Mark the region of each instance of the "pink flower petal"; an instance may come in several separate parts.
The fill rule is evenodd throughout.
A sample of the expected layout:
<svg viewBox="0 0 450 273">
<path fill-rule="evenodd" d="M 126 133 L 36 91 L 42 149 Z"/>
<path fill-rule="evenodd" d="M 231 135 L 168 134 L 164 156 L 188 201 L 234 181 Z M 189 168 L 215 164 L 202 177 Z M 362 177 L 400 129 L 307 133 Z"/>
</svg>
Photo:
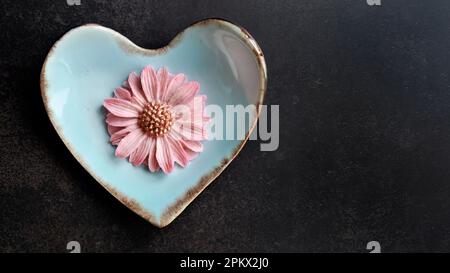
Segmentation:
<svg viewBox="0 0 450 273">
<path fill-rule="evenodd" d="M 187 104 L 191 109 L 193 115 L 195 119 L 199 119 L 205 115 L 204 111 L 207 97 L 205 96 L 207 95 L 198 95 L 200 96 L 195 96 L 193 100 L 192 100 Z"/>
<path fill-rule="evenodd" d="M 132 97 L 130 101 L 135 104 L 137 105 L 141 105 L 139 106 L 144 107 L 145 103 L 144 105 L 137 97 Z"/>
<path fill-rule="evenodd" d="M 171 131 L 170 135 L 176 140 L 180 142 L 189 161 L 193 159 L 198 156 L 199 153 L 203 151 L 203 147 L 202 143 L 198 141 L 194 141 L 184 140 L 180 139 L 175 132 Z"/>
<path fill-rule="evenodd" d="M 192 123 L 188 121 L 178 121 L 173 125 L 172 130 L 180 135 L 183 140 L 200 141 L 206 139 L 206 131 L 204 128 L 204 124 L 203 122 L 197 123 Z"/>
<path fill-rule="evenodd" d="M 117 98 L 122 99 L 129 101 L 131 100 L 131 95 L 129 91 L 124 88 L 120 87 L 119 87 L 117 88 L 116 88 L 114 93 Z"/>
<path fill-rule="evenodd" d="M 185 150 L 185 152 L 187 156 L 189 161 L 190 161 L 197 157 L 198 155 L 198 153 L 196 152 L 194 152 L 190 150 Z"/>
<path fill-rule="evenodd" d="M 189 161 L 184 149 L 180 142 L 172 138 L 170 134 L 165 137 L 166 141 L 166 143 L 170 145 L 171 153 L 173 155 L 174 161 L 178 163 L 181 167 L 186 167 Z"/>
<path fill-rule="evenodd" d="M 131 89 L 133 97 L 137 98 L 136 99 L 142 107 L 146 102 L 146 99 L 145 99 L 141 84 L 141 80 L 140 78 L 136 73 L 132 72 L 131 74 L 130 72 L 128 79 L 128 83 Z"/>
<path fill-rule="evenodd" d="M 169 100 L 168 103 L 171 105 L 187 104 L 188 103 L 192 100 L 193 100 L 195 96 L 198 92 L 200 87 L 198 83 L 194 81 L 190 81 L 192 82 L 185 83 L 181 85 Z"/>
<path fill-rule="evenodd" d="M 151 101 L 158 100 L 158 89 L 159 84 L 156 73 L 152 67 L 150 66 L 146 66 L 148 67 L 145 67 L 141 74 L 141 84 L 145 95 L 147 99 L 147 101 Z"/>
<path fill-rule="evenodd" d="M 120 127 L 116 127 L 109 125 L 108 124 L 107 129 L 109 134 L 112 135 L 121 129 Z"/>
<path fill-rule="evenodd" d="M 169 173 L 173 170 L 174 164 L 174 162 L 169 144 L 166 140 L 165 137 L 157 137 L 156 140 L 156 158 L 159 165 L 165 174 Z"/>
<path fill-rule="evenodd" d="M 206 96 L 204 95 L 200 95 L 202 96 L 195 96 L 193 100 L 192 100 L 187 104 L 185 105 L 187 106 L 189 110 L 185 108 L 180 108 L 174 107 L 175 110 L 180 109 L 178 110 L 183 110 L 178 113 L 175 113 L 179 120 L 185 122 L 200 123 L 204 122 L 203 126 L 207 124 L 208 121 L 209 123 L 209 117 L 205 116 L 204 110 L 205 108 Z"/>
<path fill-rule="evenodd" d="M 186 79 L 185 75 L 180 73 L 180 74 L 175 75 L 170 81 L 168 85 L 167 90 L 161 99 L 163 101 L 169 101 L 172 96 L 177 92 L 179 87 L 186 81 Z"/>
<path fill-rule="evenodd" d="M 203 151 L 203 144 L 201 142 L 197 141 L 195 141 L 185 140 L 181 142 L 185 148 L 186 148 L 194 152 L 198 153 Z"/>
<path fill-rule="evenodd" d="M 114 145 L 118 145 L 121 140 L 132 131 L 133 131 L 140 128 L 138 126 L 139 125 L 135 124 L 128 126 L 129 127 L 122 128 L 111 135 L 110 140 L 110 142 Z"/>
<path fill-rule="evenodd" d="M 159 84 L 158 87 L 158 95 L 157 99 L 161 101 L 163 101 L 163 99 L 166 95 L 167 88 L 169 83 L 169 80 L 170 76 L 167 69 L 164 67 L 160 69 L 159 68 L 157 75 Z"/>
<path fill-rule="evenodd" d="M 169 72 L 168 75 L 168 81 L 170 84 L 170 81 L 176 76 L 174 75 Z"/>
<path fill-rule="evenodd" d="M 148 158 L 148 165 L 149 169 L 151 172 L 155 172 L 159 170 L 159 165 L 156 158 L 156 140 L 151 142 L 150 150 Z"/>
<path fill-rule="evenodd" d="M 138 120 L 137 118 L 130 118 L 118 117 L 114 115 L 111 115 L 107 117 L 106 121 L 108 125 L 119 127 L 126 127 L 130 125 L 135 124 L 139 121 Z"/>
<path fill-rule="evenodd" d="M 153 141 L 155 141 L 153 138 L 147 137 L 142 142 L 137 149 L 132 152 L 129 159 L 132 164 L 136 166 L 141 165 L 149 155 L 151 146 Z"/>
<path fill-rule="evenodd" d="M 126 136 L 121 140 L 116 150 L 115 155 L 118 157 L 126 158 L 127 157 L 136 149 L 138 148 L 141 143 L 147 136 L 143 133 L 141 129 L 136 129 L 132 131 Z"/>
<path fill-rule="evenodd" d="M 190 140 L 183 135 L 178 132 L 176 129 L 170 131 L 170 137 L 181 144 L 186 151 L 188 150 L 198 153 L 203 151 L 203 144 L 198 140 Z"/>
<path fill-rule="evenodd" d="M 138 117 L 139 113 L 140 110 L 138 106 L 128 101 L 116 98 L 109 98 L 104 101 L 104 107 L 109 111 L 115 115 L 121 117 Z"/>
</svg>

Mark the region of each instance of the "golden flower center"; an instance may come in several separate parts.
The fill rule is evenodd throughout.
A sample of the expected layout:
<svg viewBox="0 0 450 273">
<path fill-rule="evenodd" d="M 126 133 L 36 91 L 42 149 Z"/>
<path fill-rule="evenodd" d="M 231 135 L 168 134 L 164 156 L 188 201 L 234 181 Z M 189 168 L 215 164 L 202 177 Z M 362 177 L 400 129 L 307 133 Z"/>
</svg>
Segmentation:
<svg viewBox="0 0 450 273">
<path fill-rule="evenodd" d="M 141 129 L 145 132 L 150 136 L 155 137 L 161 136 L 169 132 L 172 126 L 173 120 L 172 114 L 170 110 L 170 106 L 164 103 L 158 102 L 152 102 L 145 105 L 144 110 L 140 114 L 138 123 Z"/>
</svg>

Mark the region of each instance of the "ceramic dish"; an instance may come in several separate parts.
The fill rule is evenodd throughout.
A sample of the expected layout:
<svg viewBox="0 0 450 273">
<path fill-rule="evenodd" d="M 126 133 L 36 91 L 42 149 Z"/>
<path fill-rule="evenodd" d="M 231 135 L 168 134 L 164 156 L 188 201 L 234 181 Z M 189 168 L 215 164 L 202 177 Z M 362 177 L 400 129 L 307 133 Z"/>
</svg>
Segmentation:
<svg viewBox="0 0 450 273">
<path fill-rule="evenodd" d="M 125 160 L 115 157 L 105 125 L 105 111 L 102 105 L 105 98 L 110 97 L 115 87 L 120 86 L 131 71 L 140 71 L 147 65 L 158 67 L 167 67 L 172 73 L 183 73 L 190 79 L 200 82 L 201 93 L 208 95 L 208 104 L 216 104 L 225 109 L 225 105 L 256 105 L 258 115 L 262 104 L 266 85 L 266 67 L 261 49 L 247 31 L 227 21 L 216 19 L 208 19 L 192 25 L 179 34 L 165 47 L 158 49 L 144 49 L 134 44 L 125 37 L 111 29 L 93 24 L 84 25 L 71 30 L 62 37 L 51 49 L 42 68 L 41 79 L 41 87 L 42 97 L 49 117 L 58 134 L 75 158 L 101 185 L 126 206 L 157 227 L 163 227 L 172 222 L 200 192 L 216 178 L 237 155 L 245 143 L 256 123 L 257 116 L 251 121 L 252 127 L 247 131 L 245 140 L 212 140 L 204 142 L 204 151 L 185 168 L 177 168 L 168 175 L 161 173 L 152 173 L 144 168 L 134 167 Z"/>
</svg>

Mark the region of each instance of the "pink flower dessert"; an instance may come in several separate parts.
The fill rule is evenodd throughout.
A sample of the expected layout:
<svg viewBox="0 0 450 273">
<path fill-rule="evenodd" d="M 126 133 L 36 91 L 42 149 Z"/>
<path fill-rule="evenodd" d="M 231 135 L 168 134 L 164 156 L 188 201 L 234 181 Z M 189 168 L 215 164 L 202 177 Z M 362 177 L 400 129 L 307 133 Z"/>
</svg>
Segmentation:
<svg viewBox="0 0 450 273">
<path fill-rule="evenodd" d="M 205 126 L 209 119 L 204 113 L 206 96 L 197 94 L 200 88 L 198 82 L 187 80 L 184 74 L 171 75 L 166 68 L 161 68 L 157 72 L 150 66 L 146 66 L 140 76 L 133 72 L 129 76 L 123 87 L 116 88 L 113 98 L 105 99 L 103 106 L 107 109 L 106 121 L 110 135 L 110 142 L 117 147 L 115 153 L 117 157 L 125 158 L 129 157 L 129 161 L 135 166 L 146 164 L 151 172 L 155 172 L 161 168 L 164 173 L 169 173 L 173 170 L 175 162 L 184 167 L 199 153 L 203 150 L 202 140 L 206 140 Z"/>
</svg>

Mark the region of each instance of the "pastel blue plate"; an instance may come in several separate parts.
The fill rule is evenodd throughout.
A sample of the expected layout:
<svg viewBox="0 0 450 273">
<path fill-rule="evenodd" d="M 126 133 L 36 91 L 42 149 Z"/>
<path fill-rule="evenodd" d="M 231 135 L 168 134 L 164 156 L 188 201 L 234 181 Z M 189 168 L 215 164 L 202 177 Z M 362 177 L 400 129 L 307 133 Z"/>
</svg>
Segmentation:
<svg viewBox="0 0 450 273">
<path fill-rule="evenodd" d="M 134 44 L 125 37 L 111 29 L 91 24 L 78 27 L 69 31 L 50 50 L 43 66 L 41 76 L 41 88 L 42 96 L 49 118 L 63 142 L 83 167 L 105 188 L 122 203 L 139 215 L 157 227 L 164 227 L 173 221 L 199 193 L 216 178 L 237 155 L 247 140 L 256 123 L 266 88 L 266 68 L 262 51 L 247 31 L 229 22 L 217 19 L 207 19 L 189 27 L 175 37 L 168 46 L 154 50 L 144 49 Z M 121 85 L 131 71 L 139 72 L 149 64 L 156 68 L 166 66 L 171 73 L 183 73 L 191 80 L 199 81 L 201 88 L 200 93 L 208 95 L 207 104 L 215 104 L 225 110 L 226 105 L 257 105 L 257 115 L 253 117 L 247 129 L 244 140 L 210 140 L 204 142 L 204 151 L 185 168 L 177 168 L 170 174 L 152 173 L 143 167 L 134 167 L 128 161 L 114 156 L 115 149 L 109 142 L 109 137 L 105 124 L 104 99 L 112 96 L 114 88 Z M 224 130 L 236 129 L 227 127 Z"/>
</svg>

